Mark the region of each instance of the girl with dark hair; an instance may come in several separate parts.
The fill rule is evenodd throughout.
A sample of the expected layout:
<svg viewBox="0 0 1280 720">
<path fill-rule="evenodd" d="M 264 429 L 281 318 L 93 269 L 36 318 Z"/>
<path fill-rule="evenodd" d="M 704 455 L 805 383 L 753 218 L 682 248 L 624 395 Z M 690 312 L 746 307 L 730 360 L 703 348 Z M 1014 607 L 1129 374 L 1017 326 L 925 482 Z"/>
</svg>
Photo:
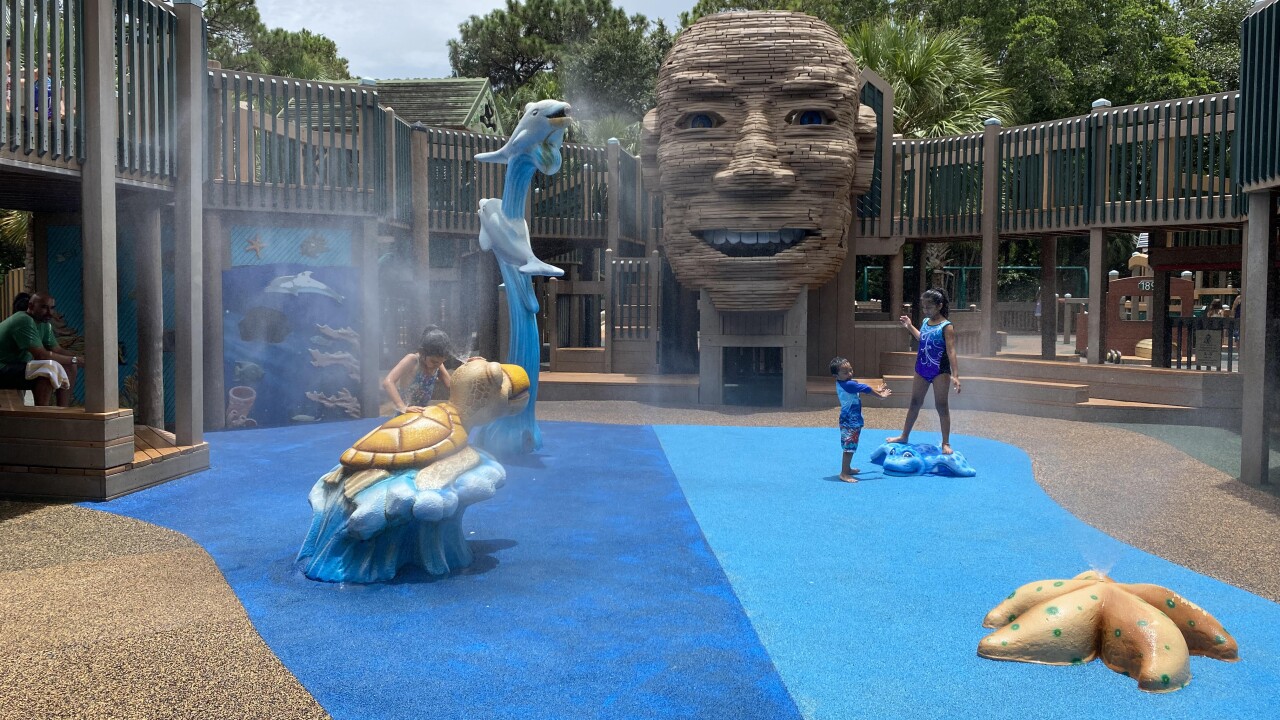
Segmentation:
<svg viewBox="0 0 1280 720">
<path fill-rule="evenodd" d="M 418 352 L 407 354 L 389 373 L 381 383 L 399 413 L 420 412 L 430 404 L 436 381 L 440 382 L 447 388 L 451 388 L 451 378 L 444 364 L 451 354 L 450 341 L 446 333 L 435 325 L 430 325 L 423 331 Z M 403 399 L 397 386 L 406 377 L 413 377 Z"/>
<path fill-rule="evenodd" d="M 933 386 L 935 403 L 939 417 L 942 439 L 941 450 L 943 454 L 952 454 L 949 443 L 950 425 L 949 404 L 949 391 L 952 386 L 958 394 L 962 390 L 957 370 L 954 327 L 948 319 L 949 305 L 945 292 L 939 289 L 928 289 L 922 295 L 920 301 L 924 318 L 918 331 L 912 324 L 909 316 L 903 315 L 898 319 L 919 342 L 912 396 L 903 431 L 899 437 L 887 439 L 886 443 L 908 443 L 910 434 L 929 387 Z"/>
</svg>

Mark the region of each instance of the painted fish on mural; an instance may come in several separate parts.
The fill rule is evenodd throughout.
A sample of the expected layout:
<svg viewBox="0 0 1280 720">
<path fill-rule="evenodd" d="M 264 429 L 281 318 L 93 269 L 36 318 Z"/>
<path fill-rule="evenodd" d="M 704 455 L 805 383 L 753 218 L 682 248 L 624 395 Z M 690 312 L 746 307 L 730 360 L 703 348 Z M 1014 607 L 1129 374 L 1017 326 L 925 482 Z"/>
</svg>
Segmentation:
<svg viewBox="0 0 1280 720">
<path fill-rule="evenodd" d="M 304 257 L 313 258 L 317 257 L 329 251 L 327 239 L 323 235 L 313 233 L 303 240 L 300 246 L 300 252 Z"/>
<path fill-rule="evenodd" d="M 312 277 L 312 271 L 304 271 L 294 275 L 279 276 L 273 279 L 264 290 L 266 292 L 296 295 L 307 293 L 320 294 L 331 298 L 340 303 L 344 300 L 343 296 L 327 285 Z"/>
<path fill-rule="evenodd" d="M 250 384 L 259 382 L 265 375 L 263 368 L 258 364 L 248 361 L 235 361 L 234 379 L 239 384 Z"/>
<path fill-rule="evenodd" d="M 334 340 L 346 342 L 357 348 L 360 346 L 360 336 L 352 327 L 345 327 L 338 329 L 331 328 L 326 324 L 317 324 L 315 327 L 320 334 L 325 336 Z"/>
</svg>

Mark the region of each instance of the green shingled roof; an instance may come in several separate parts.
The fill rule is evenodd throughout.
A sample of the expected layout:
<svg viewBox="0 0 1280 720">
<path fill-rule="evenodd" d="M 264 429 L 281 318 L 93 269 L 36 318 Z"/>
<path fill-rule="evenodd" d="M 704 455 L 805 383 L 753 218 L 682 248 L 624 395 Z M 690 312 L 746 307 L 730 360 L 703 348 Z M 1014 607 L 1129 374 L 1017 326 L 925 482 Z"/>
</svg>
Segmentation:
<svg viewBox="0 0 1280 720">
<path fill-rule="evenodd" d="M 409 123 L 420 122 L 428 126 L 460 129 L 467 128 L 475 131 L 504 133 L 497 117 L 493 94 L 487 78 L 446 78 L 442 79 L 408 79 L 378 80 L 373 88 L 377 91 L 380 105 L 393 108 L 398 116 Z M 487 104 L 490 109 L 490 120 L 497 128 L 482 127 Z"/>
</svg>

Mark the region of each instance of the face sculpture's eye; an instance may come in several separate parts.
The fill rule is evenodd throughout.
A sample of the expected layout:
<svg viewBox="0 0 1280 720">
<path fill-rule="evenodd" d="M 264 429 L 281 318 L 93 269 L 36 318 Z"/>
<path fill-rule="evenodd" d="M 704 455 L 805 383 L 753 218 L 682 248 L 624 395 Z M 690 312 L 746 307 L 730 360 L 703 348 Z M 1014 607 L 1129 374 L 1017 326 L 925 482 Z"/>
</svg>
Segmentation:
<svg viewBox="0 0 1280 720">
<path fill-rule="evenodd" d="M 832 124 L 833 120 L 827 113 L 821 110 L 800 110 L 792 113 L 788 119 L 789 123 L 795 125 L 827 125 Z"/>
<path fill-rule="evenodd" d="M 682 117 L 677 126 L 683 129 L 708 129 L 717 127 L 723 124 L 723 118 L 716 113 L 689 113 Z"/>
</svg>

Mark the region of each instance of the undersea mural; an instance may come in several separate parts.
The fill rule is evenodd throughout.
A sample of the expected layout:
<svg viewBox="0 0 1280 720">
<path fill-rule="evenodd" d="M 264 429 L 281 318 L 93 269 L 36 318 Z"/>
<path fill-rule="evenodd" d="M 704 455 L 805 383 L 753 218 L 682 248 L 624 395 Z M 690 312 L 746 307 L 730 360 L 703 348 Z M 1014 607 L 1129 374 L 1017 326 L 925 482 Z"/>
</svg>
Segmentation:
<svg viewBox="0 0 1280 720">
<path fill-rule="evenodd" d="M 357 269 L 351 266 L 351 235 L 341 229 L 236 226 L 229 230 L 232 266 L 223 273 L 223 342 L 226 424 L 232 428 L 291 424 L 360 417 L 358 394 L 361 375 L 358 326 L 361 308 Z"/>
</svg>

